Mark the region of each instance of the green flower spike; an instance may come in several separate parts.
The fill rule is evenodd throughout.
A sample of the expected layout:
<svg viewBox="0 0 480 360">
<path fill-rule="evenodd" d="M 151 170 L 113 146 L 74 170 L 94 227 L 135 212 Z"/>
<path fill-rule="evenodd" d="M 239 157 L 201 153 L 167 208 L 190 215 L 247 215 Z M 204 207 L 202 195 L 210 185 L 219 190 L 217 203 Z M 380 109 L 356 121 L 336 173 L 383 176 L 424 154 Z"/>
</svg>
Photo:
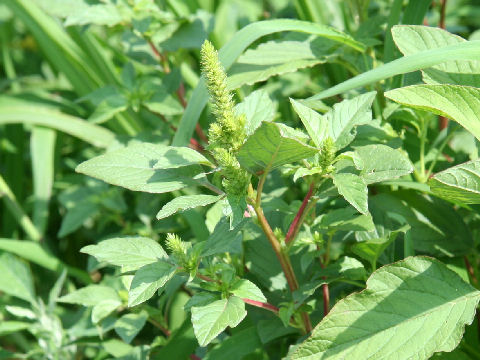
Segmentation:
<svg viewBox="0 0 480 360">
<path fill-rule="evenodd" d="M 221 174 L 224 178 L 222 182 L 226 192 L 233 195 L 244 195 L 251 177 L 246 171 L 242 169 L 235 156 L 236 151 L 240 148 L 246 138 L 245 125 L 245 117 L 236 115 L 234 109 L 234 103 L 232 94 L 227 90 L 227 76 L 219 60 L 217 51 L 209 41 L 205 41 L 201 49 L 201 58 L 202 72 L 206 81 L 206 85 L 210 95 L 213 113 L 216 118 L 216 122 L 211 125 L 208 133 L 209 143 L 208 147 L 221 169 Z"/>
</svg>

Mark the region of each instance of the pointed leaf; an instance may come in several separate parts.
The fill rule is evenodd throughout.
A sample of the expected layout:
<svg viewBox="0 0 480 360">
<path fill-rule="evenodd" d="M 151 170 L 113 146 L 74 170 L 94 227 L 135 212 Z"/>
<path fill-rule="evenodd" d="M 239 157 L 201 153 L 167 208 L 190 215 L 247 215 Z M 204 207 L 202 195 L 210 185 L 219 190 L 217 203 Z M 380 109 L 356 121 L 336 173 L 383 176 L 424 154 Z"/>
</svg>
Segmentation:
<svg viewBox="0 0 480 360">
<path fill-rule="evenodd" d="M 115 331 L 126 343 L 130 343 L 141 330 L 144 326 L 148 318 L 148 314 L 145 310 L 137 314 L 131 313 L 123 316 L 115 322 Z"/>
<path fill-rule="evenodd" d="M 128 146 L 91 159 L 77 166 L 76 171 L 99 179 L 111 184 L 121 186 L 131 190 L 158 193 L 174 191 L 197 183 L 192 178 L 203 172 L 199 164 L 209 165 L 209 161 L 199 153 L 186 147 L 172 147 L 158 144 L 144 143 L 135 143 Z"/>
<path fill-rule="evenodd" d="M 66 303 L 83 305 L 84 306 L 94 306 L 103 301 L 108 300 L 119 301 L 121 304 L 121 300 L 116 290 L 110 287 L 102 285 L 90 285 L 79 289 L 57 299 L 57 301 Z"/>
<path fill-rule="evenodd" d="M 333 109 L 324 116 L 328 125 L 328 130 L 329 136 L 335 141 L 336 151 L 346 147 L 356 136 L 355 127 L 359 125 L 365 124 L 372 120 L 371 106 L 376 95 L 376 92 L 370 92 L 351 99 L 346 100 L 334 105 Z"/>
<path fill-rule="evenodd" d="M 135 270 L 145 265 L 156 262 L 159 259 L 165 259 L 169 257 L 158 242 L 151 239 L 143 237 L 125 237 L 123 238 L 114 238 L 102 241 L 96 245 L 89 245 L 83 248 L 79 251 L 93 256 L 99 261 L 103 261 L 116 266 L 126 266 L 131 270 Z"/>
<path fill-rule="evenodd" d="M 197 207 L 201 207 L 206 206 L 220 200 L 222 196 L 207 195 L 200 194 L 196 195 L 189 195 L 177 197 L 162 207 L 162 209 L 158 212 L 156 216 L 159 220 L 167 217 L 179 212 Z"/>
<path fill-rule="evenodd" d="M 328 135 L 328 123 L 326 119 L 318 113 L 312 109 L 293 99 L 289 99 L 295 111 L 299 116 L 302 122 L 310 137 L 318 148 L 321 146 L 323 141 Z"/>
<path fill-rule="evenodd" d="M 335 56 L 332 50 L 333 41 L 327 43 L 323 38 L 316 41 L 309 40 L 303 41 L 293 41 L 289 40 L 279 41 L 271 41 L 260 44 L 256 49 L 250 49 L 240 56 L 229 70 L 228 85 L 229 89 L 236 89 L 246 84 L 251 85 L 261 81 L 264 81 L 273 76 L 296 71 L 299 69 L 313 66 L 321 63 L 325 63 L 328 59 Z"/>
<path fill-rule="evenodd" d="M 0 291 L 30 302 L 34 301 L 35 295 L 32 276 L 29 268 L 24 263 L 14 256 L 10 254 L 5 253 L 0 256 Z"/>
<path fill-rule="evenodd" d="M 237 155 L 237 159 L 244 168 L 253 173 L 257 173 L 267 170 L 272 170 L 285 164 L 304 159 L 314 155 L 318 150 L 303 143 L 295 130 L 282 124 L 268 122 L 264 122 L 247 140 L 240 149 Z"/>
<path fill-rule="evenodd" d="M 333 175 L 333 181 L 338 190 L 339 194 L 343 196 L 346 200 L 362 214 L 368 214 L 368 191 L 367 186 L 362 178 L 354 174 L 346 173 L 339 173 Z"/>
<path fill-rule="evenodd" d="M 239 279 L 233 284 L 229 290 L 231 293 L 241 298 L 247 298 L 253 300 L 262 302 L 266 302 L 267 300 L 260 289 L 253 283 L 251 281 L 243 279 Z"/>
<path fill-rule="evenodd" d="M 229 326 L 233 328 L 239 324 L 246 316 L 245 305 L 241 299 L 235 296 L 231 296 L 231 297 L 213 302 L 205 306 L 191 308 L 192 315 L 191 318 L 195 334 L 199 343 L 202 347 L 207 345 Z"/>
<path fill-rule="evenodd" d="M 467 204 L 480 204 L 480 160 L 477 159 L 469 162 L 452 167 L 436 174 L 429 180 L 430 189 L 435 195 L 451 201 Z"/>
<path fill-rule="evenodd" d="M 473 134 L 480 141 L 480 89 L 472 87 L 453 85 L 414 85 L 385 92 L 385 96 L 398 103 L 422 110 L 429 111 L 438 115 L 444 116 L 457 122 Z"/>
<path fill-rule="evenodd" d="M 157 261 L 157 262 L 150 264 L 144 266 L 137 271 L 131 283 L 129 292 L 128 305 L 130 307 L 137 305 L 151 298 L 159 288 L 163 287 L 175 274 L 177 268 L 171 264 L 164 261 Z"/>
<path fill-rule="evenodd" d="M 260 126 L 263 121 L 272 121 L 275 115 L 275 107 L 266 90 L 260 89 L 250 94 L 240 103 L 235 106 L 235 111 L 237 115 L 244 114 L 246 118 L 245 128 L 247 136 L 252 135 L 256 129 Z"/>
<path fill-rule="evenodd" d="M 367 282 L 367 289 L 359 293 L 355 293 L 338 302 L 331 311 L 313 331 L 311 336 L 303 343 L 291 351 L 288 358 L 293 360 L 318 359 L 354 359 L 358 360 L 369 359 L 428 359 L 436 352 L 453 350 L 460 342 L 465 326 L 473 321 L 476 307 L 480 299 L 480 293 L 462 280 L 459 276 L 436 259 L 424 257 L 410 257 L 396 263 L 385 266 L 373 273 Z"/>
<path fill-rule="evenodd" d="M 376 145 L 369 145 L 356 148 L 354 154 L 353 160 L 357 169 L 361 171 L 360 175 L 364 180 L 366 184 L 369 184 L 397 178 L 408 174 L 413 171 L 413 166 L 407 156 L 400 151 L 381 144 Z"/>
</svg>

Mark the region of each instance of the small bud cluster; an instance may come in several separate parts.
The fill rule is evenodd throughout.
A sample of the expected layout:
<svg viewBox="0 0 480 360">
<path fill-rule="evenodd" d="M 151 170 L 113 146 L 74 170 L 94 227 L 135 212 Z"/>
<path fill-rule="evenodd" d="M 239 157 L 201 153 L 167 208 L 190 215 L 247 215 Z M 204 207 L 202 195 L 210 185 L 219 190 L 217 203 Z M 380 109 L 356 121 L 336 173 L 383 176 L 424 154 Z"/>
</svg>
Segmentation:
<svg viewBox="0 0 480 360">
<path fill-rule="evenodd" d="M 211 152 L 221 169 L 221 174 L 224 178 L 222 183 L 226 192 L 236 195 L 241 195 L 245 194 L 250 178 L 249 174 L 241 168 L 235 156 L 236 151 L 240 148 L 246 138 L 245 127 L 245 117 L 236 115 L 234 109 L 234 102 L 231 94 L 227 88 L 227 76 L 219 60 L 217 52 L 209 41 L 205 41 L 201 49 L 201 58 L 202 72 L 206 80 L 206 85 L 210 94 L 213 113 L 216 118 L 216 122 L 211 125 L 208 132 L 209 144 L 209 148 Z"/>
<path fill-rule="evenodd" d="M 189 255 L 190 243 L 186 243 L 181 240 L 180 237 L 175 234 L 168 233 L 166 239 L 166 244 L 167 248 L 171 251 L 171 255 L 180 266 L 183 267 L 186 272 L 190 272 L 196 268 L 196 262 L 194 258 Z"/>
<path fill-rule="evenodd" d="M 332 172 L 333 170 L 332 164 L 335 158 L 336 151 L 334 142 L 332 138 L 328 137 L 323 141 L 320 148 L 319 159 L 319 165 L 322 169 L 322 172 L 325 174 Z"/>
</svg>

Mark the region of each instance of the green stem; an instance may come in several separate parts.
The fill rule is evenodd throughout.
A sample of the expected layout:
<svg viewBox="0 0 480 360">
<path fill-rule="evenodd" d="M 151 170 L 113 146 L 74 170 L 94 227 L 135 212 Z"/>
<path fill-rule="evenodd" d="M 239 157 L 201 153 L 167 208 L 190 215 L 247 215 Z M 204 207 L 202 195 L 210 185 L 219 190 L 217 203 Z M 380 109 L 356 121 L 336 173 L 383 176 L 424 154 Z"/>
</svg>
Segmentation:
<svg viewBox="0 0 480 360">
<path fill-rule="evenodd" d="M 8 185 L 0 174 L 0 197 L 3 197 L 5 203 L 7 207 L 30 239 L 37 242 L 41 241 L 41 234 L 21 207 L 17 201 L 13 193 Z"/>
</svg>

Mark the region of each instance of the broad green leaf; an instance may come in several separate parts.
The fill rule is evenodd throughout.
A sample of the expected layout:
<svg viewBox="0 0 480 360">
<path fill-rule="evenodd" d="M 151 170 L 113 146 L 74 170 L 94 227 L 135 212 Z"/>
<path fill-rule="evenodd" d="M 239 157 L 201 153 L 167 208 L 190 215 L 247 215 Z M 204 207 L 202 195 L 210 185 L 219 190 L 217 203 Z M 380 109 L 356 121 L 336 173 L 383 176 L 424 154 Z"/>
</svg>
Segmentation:
<svg viewBox="0 0 480 360">
<path fill-rule="evenodd" d="M 461 43 L 423 51 L 397 59 L 374 69 L 363 73 L 359 75 L 322 92 L 308 99 L 311 100 L 316 100 L 325 98 L 340 94 L 359 87 L 365 86 L 390 77 L 428 68 L 446 62 L 458 60 L 478 60 L 480 56 L 480 41 L 469 41 Z"/>
<path fill-rule="evenodd" d="M 351 207 L 331 210 L 322 216 L 318 224 L 323 228 L 330 230 L 333 229 L 337 230 L 350 231 L 370 231 L 374 230 L 374 224 L 371 216 L 367 215 L 359 215 L 355 209 Z"/>
<path fill-rule="evenodd" d="M 131 190 L 158 193 L 168 192 L 180 189 L 187 186 L 199 184 L 191 178 L 202 173 L 201 164 L 209 165 L 209 161 L 196 151 L 185 147 L 172 147 L 158 144 L 144 143 L 136 143 L 123 148 L 112 151 L 84 162 L 77 167 L 76 171 L 99 179 L 112 184 L 124 187 Z"/>
<path fill-rule="evenodd" d="M 295 111 L 299 116 L 302 122 L 310 137 L 318 148 L 321 146 L 323 141 L 328 135 L 328 123 L 325 117 L 322 116 L 318 113 L 300 102 L 290 99 L 290 101 Z"/>
<path fill-rule="evenodd" d="M 216 202 L 221 199 L 221 195 L 217 196 L 211 195 L 196 194 L 198 195 L 189 195 L 177 197 L 163 206 L 156 216 L 159 220 L 170 216 L 178 212 L 197 207 L 202 207 Z"/>
<path fill-rule="evenodd" d="M 466 40 L 445 30 L 436 27 L 407 25 L 409 26 L 395 26 L 392 31 L 393 38 L 397 46 L 404 55 L 411 55 L 423 51 L 437 48 L 445 46 L 459 44 L 467 41 Z M 480 61 L 464 61 L 460 60 L 442 63 L 422 71 L 424 82 L 431 84 L 451 84 L 468 85 L 476 87 L 480 87 Z"/>
<path fill-rule="evenodd" d="M 242 240 L 242 236 L 240 232 L 245 224 L 245 221 L 240 223 L 231 230 L 228 218 L 222 218 L 215 227 L 212 233 L 203 245 L 202 256 L 210 256 L 215 254 L 228 252 L 231 253 L 242 253 L 242 248 L 241 244 Z"/>
<path fill-rule="evenodd" d="M 152 297 L 158 289 L 162 287 L 175 275 L 176 267 L 171 264 L 164 261 L 157 261 L 157 262 L 146 265 L 141 268 L 136 272 L 129 289 L 128 306 L 131 307 L 143 303 Z"/>
<path fill-rule="evenodd" d="M 106 300 L 110 300 L 117 301 L 121 303 L 121 300 L 116 290 L 110 287 L 102 285 L 89 285 L 79 289 L 57 299 L 57 301 L 66 303 L 83 305 L 84 306 L 94 306 L 101 302 Z"/>
<path fill-rule="evenodd" d="M 332 110 L 325 114 L 324 117 L 328 127 L 328 134 L 335 142 L 336 150 L 339 150 L 347 146 L 356 136 L 355 126 L 365 124 L 372 120 L 371 106 L 376 95 L 376 92 L 370 92 L 351 99 L 346 100 L 334 105 Z"/>
<path fill-rule="evenodd" d="M 364 50 L 364 45 L 354 40 L 348 35 L 332 28 L 311 22 L 288 19 L 276 19 L 274 20 L 261 21 L 249 24 L 236 33 L 225 46 L 222 47 L 219 52 L 219 58 L 224 68 L 228 70 L 236 60 L 250 44 L 254 42 L 262 36 L 285 31 L 293 31 L 310 34 L 329 39 L 346 45 L 361 52 Z M 192 135 L 200 115 L 208 100 L 208 95 L 203 78 L 198 84 L 192 95 L 173 140 L 173 145 L 178 146 L 186 146 Z"/>
<path fill-rule="evenodd" d="M 255 326 L 254 326 L 238 331 L 228 338 L 224 340 L 218 345 L 208 351 L 204 359 L 205 360 L 222 360 L 226 359 L 231 360 L 242 360 L 247 355 L 257 351 L 262 348 L 261 342 Z"/>
<path fill-rule="evenodd" d="M 314 281 L 307 282 L 301 285 L 297 290 L 293 292 L 293 298 L 296 303 L 304 303 L 310 296 L 314 295 L 315 291 L 324 284 L 328 284 L 342 279 L 355 280 L 359 280 L 364 281 L 366 278 L 366 270 L 362 263 L 358 259 L 346 256 L 340 258 L 332 264 L 318 272 L 313 280 Z"/>
<path fill-rule="evenodd" d="M 365 182 L 361 177 L 354 174 L 348 173 L 338 173 L 333 175 L 333 181 L 340 195 L 341 195 L 356 209 L 363 214 L 368 214 L 368 191 L 367 186 Z"/>
<path fill-rule="evenodd" d="M 282 41 L 271 41 L 261 44 L 255 49 L 250 49 L 240 56 L 230 69 L 228 79 L 228 88 L 235 89 L 247 84 L 252 85 L 260 81 L 264 81 L 273 76 L 296 71 L 299 69 L 309 67 L 326 62 L 328 58 L 334 56 L 334 52 L 332 48 L 333 42 L 329 42 L 325 45 L 325 39 L 317 39 L 317 41 L 313 40 L 297 41 L 286 40 Z"/>
<path fill-rule="evenodd" d="M 148 314 L 145 310 L 137 314 L 133 313 L 124 315 L 119 319 L 115 323 L 115 331 L 126 343 L 130 343 L 141 330 L 144 326 L 148 318 Z"/>
<path fill-rule="evenodd" d="M 413 85 L 389 91 L 385 93 L 386 97 L 398 103 L 412 107 L 416 109 L 428 111 L 438 115 L 444 116 L 457 122 L 474 135 L 478 139 L 480 139 L 480 89 L 472 87 L 455 85 Z"/>
<path fill-rule="evenodd" d="M 251 281 L 243 279 L 239 279 L 233 283 L 229 290 L 232 294 L 236 296 L 241 298 L 245 298 L 253 300 L 262 302 L 266 302 L 267 300 L 260 289 L 253 283 Z"/>
<path fill-rule="evenodd" d="M 196 293 L 185 303 L 184 308 L 185 311 L 190 311 L 191 307 L 196 306 L 196 307 L 205 306 L 213 302 L 221 299 L 221 294 L 212 292 L 208 292 L 204 291 L 206 292 L 198 292 Z"/>
<path fill-rule="evenodd" d="M 304 159 L 314 155 L 319 150 L 305 144 L 298 138 L 297 134 L 293 129 L 281 124 L 268 122 L 264 122 L 247 140 L 240 149 L 237 155 L 237 158 L 241 165 L 249 171 L 255 174 L 265 171 L 269 171 L 286 164 Z"/>
<path fill-rule="evenodd" d="M 17 333 L 23 330 L 27 329 L 33 325 L 32 323 L 17 321 L 5 321 L 3 320 L 0 324 L 0 336 L 3 336 L 14 333 Z"/>
<path fill-rule="evenodd" d="M 380 256 L 395 239 L 400 232 L 405 233 L 411 227 L 408 225 L 404 225 L 403 227 L 397 230 L 391 232 L 386 236 L 378 238 L 368 239 L 370 240 L 355 243 L 352 245 L 351 250 L 353 253 L 370 262 L 373 270 L 375 270 L 377 261 Z"/>
<path fill-rule="evenodd" d="M 413 171 L 413 166 L 407 156 L 399 150 L 394 149 L 382 144 L 376 145 L 366 145 L 355 149 L 353 158 L 356 168 L 361 171 L 360 175 L 366 184 L 370 184 L 383 181 L 397 178 L 408 174 Z"/>
<path fill-rule="evenodd" d="M 119 94 L 110 96 L 105 99 L 96 106 L 95 110 L 88 119 L 89 122 L 96 124 L 100 124 L 105 122 L 113 118 L 116 114 L 120 113 L 128 108 L 128 100 L 122 95 Z"/>
<path fill-rule="evenodd" d="M 469 162 L 452 167 L 436 174 L 429 180 L 430 188 L 433 194 L 448 200 L 468 204 L 480 204 L 480 160 L 474 160 Z"/>
<path fill-rule="evenodd" d="M 30 270 L 25 263 L 21 261 L 11 254 L 5 253 L 0 256 L 0 290 L 6 294 L 31 302 L 35 302 L 35 294 L 32 277 Z"/>
<path fill-rule="evenodd" d="M 92 218 L 97 215 L 100 211 L 100 205 L 92 201 L 94 200 L 90 197 L 71 205 L 70 209 L 67 208 L 67 212 L 62 219 L 61 225 L 57 235 L 60 238 L 64 237 L 72 233 L 82 227 L 87 220 Z M 59 196 L 61 200 L 63 194 Z"/>
<path fill-rule="evenodd" d="M 246 316 L 245 305 L 241 299 L 235 296 L 231 296 L 231 297 L 213 302 L 205 306 L 191 308 L 191 319 L 196 337 L 199 343 L 202 347 L 207 345 L 229 326 L 232 328 L 237 326 Z"/>
<path fill-rule="evenodd" d="M 267 92 L 263 89 L 259 89 L 250 94 L 240 103 L 235 106 L 235 111 L 237 115 L 244 114 L 246 118 L 245 127 L 247 136 L 251 136 L 263 121 L 272 121 L 275 115 L 275 107 Z"/>
<path fill-rule="evenodd" d="M 109 130 L 76 117 L 69 115 L 48 107 L 39 105 L 33 105 L 24 101 L 20 101 L 5 96 L 0 99 L 0 124 L 10 124 L 19 123 L 43 126 L 60 131 L 80 139 L 95 146 L 102 147 L 107 147 L 113 143 L 115 135 Z"/>
<path fill-rule="evenodd" d="M 119 307 L 123 304 L 120 300 L 112 299 L 106 299 L 108 300 L 103 300 L 93 306 L 91 316 L 92 321 L 94 324 L 98 324 L 98 323 L 109 315 Z"/>
<path fill-rule="evenodd" d="M 102 241 L 96 245 L 90 245 L 83 247 L 80 251 L 95 257 L 98 261 L 105 262 L 113 265 L 126 267 L 130 270 L 135 270 L 145 265 L 153 263 L 160 259 L 167 259 L 168 256 L 159 243 L 151 239 L 143 237 L 125 237 L 121 238 L 114 238 Z"/>
<path fill-rule="evenodd" d="M 367 287 L 364 291 L 350 295 L 339 301 L 331 311 L 314 330 L 308 339 L 290 352 L 288 358 L 293 360 L 308 359 L 354 359 L 358 360 L 369 359 L 429 359 L 435 352 L 452 351 L 460 342 L 465 326 L 473 321 L 476 307 L 480 299 L 480 293 L 462 280 L 459 276 L 436 259 L 424 257 L 410 257 L 404 260 L 385 266 L 373 273 L 367 281 Z"/>
</svg>

